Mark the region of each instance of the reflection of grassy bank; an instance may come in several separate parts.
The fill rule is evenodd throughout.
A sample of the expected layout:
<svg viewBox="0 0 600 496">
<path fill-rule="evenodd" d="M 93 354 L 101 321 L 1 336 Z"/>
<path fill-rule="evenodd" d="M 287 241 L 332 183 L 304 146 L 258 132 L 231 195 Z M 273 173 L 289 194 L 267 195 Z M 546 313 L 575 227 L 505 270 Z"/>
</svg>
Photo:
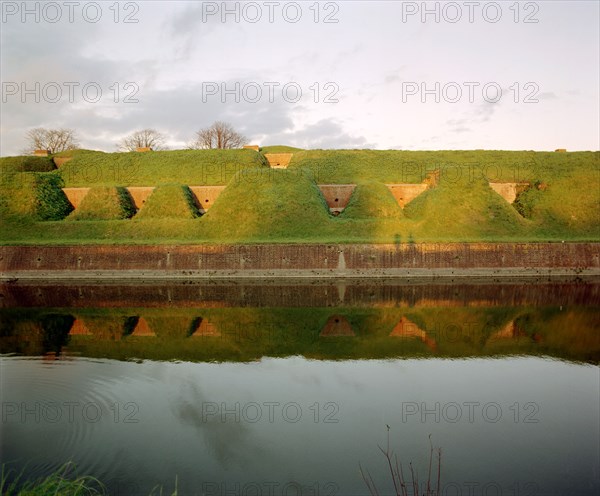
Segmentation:
<svg viewBox="0 0 600 496">
<path fill-rule="evenodd" d="M 266 356 L 281 357 L 299 355 L 315 359 L 368 359 L 441 357 L 445 358 L 506 356 L 511 355 L 547 355 L 563 359 L 596 363 L 600 360 L 600 341 L 598 316 L 594 308 L 582 307 L 557 308 L 507 307 L 311 308 L 183 308 L 49 309 L 40 310 L 8 309 L 2 311 L 0 342 L 2 352 L 30 355 L 60 353 L 125 360 L 138 359 L 200 361 L 254 361 Z"/>
</svg>

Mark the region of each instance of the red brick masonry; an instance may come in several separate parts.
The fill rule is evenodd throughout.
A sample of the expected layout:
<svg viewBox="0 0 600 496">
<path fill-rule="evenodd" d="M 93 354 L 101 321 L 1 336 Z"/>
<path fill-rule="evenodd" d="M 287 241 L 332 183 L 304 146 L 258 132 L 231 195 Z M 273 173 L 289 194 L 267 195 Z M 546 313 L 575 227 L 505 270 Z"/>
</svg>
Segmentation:
<svg viewBox="0 0 600 496">
<path fill-rule="evenodd" d="M 348 277 L 443 275 L 504 275 L 575 274 L 600 275 L 600 243 L 446 243 L 414 244 L 403 243 L 399 244 L 309 245 L 296 244 L 242 245 L 159 245 L 145 246 L 115 245 L 39 246 L 0 246 L 0 270 L 2 277 L 75 278 L 88 277 L 162 277 L 166 276 L 223 277 L 319 277 L 323 276 Z"/>
</svg>

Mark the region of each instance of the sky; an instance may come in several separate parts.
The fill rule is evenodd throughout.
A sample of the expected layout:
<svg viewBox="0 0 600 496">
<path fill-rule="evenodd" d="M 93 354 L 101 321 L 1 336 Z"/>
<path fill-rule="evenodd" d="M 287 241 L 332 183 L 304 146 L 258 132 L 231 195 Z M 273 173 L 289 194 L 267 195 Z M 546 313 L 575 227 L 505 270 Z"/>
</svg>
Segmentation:
<svg viewBox="0 0 600 496">
<path fill-rule="evenodd" d="M 485 149 L 524 150 L 600 150 L 600 1 L 478 1 L 436 2 L 384 1 L 215 2 L 181 1 L 90 2 L 77 0 L 49 2 L 2 1 L 0 64 L 2 87 L 0 122 L 0 156 L 19 155 L 26 147 L 26 131 L 37 127 L 74 129 L 83 148 L 114 152 L 119 140 L 137 130 L 152 127 L 165 135 L 170 149 L 186 148 L 196 132 L 218 120 L 227 122 L 248 138 L 248 144 L 297 146 L 303 148 L 362 148 L 418 150 Z"/>
</svg>

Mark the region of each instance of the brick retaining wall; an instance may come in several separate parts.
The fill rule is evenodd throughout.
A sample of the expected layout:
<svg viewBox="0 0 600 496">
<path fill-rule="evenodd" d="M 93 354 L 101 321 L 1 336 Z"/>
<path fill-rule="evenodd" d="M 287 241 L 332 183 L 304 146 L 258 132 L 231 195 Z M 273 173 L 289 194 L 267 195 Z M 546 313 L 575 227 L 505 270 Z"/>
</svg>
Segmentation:
<svg viewBox="0 0 600 496">
<path fill-rule="evenodd" d="M 600 243 L 452 243 L 406 244 L 395 245 L 303 245 L 299 244 L 281 245 L 163 245 L 141 246 L 119 245 L 31 246 L 0 246 L 0 271 L 4 277 L 38 274 L 38 277 L 74 277 L 107 275 L 111 272 L 110 277 L 128 277 L 134 274 L 160 276 L 166 275 L 207 277 L 280 276 L 334 276 L 338 277 L 399 276 L 419 274 L 426 270 L 431 276 L 480 270 L 492 274 L 510 271 L 512 275 L 552 272 L 600 274 Z"/>
</svg>

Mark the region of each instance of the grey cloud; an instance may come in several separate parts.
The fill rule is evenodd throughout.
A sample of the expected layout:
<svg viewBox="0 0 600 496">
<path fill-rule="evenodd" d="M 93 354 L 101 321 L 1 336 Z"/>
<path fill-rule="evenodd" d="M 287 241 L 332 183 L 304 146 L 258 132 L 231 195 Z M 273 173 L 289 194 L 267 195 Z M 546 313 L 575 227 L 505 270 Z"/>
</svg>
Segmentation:
<svg viewBox="0 0 600 496">
<path fill-rule="evenodd" d="M 470 128 L 462 126 L 458 126 L 450 129 L 450 132 L 455 133 L 459 133 L 470 132 L 473 130 Z"/>
<path fill-rule="evenodd" d="M 274 143 L 288 144 L 302 148 L 369 148 L 375 146 L 371 143 L 368 143 L 364 136 L 353 136 L 344 130 L 342 124 L 332 118 L 327 119 L 323 119 L 314 124 L 308 125 L 301 129 L 292 132 L 276 134 L 272 136 Z"/>
<path fill-rule="evenodd" d="M 188 143 L 198 129 L 208 126 L 216 120 L 225 120 L 250 139 L 260 137 L 267 139 L 293 138 L 294 116 L 303 110 L 303 106 L 286 102 L 282 99 L 276 99 L 270 104 L 267 97 L 257 103 L 235 102 L 222 103 L 218 95 L 207 98 L 203 103 L 201 83 L 170 91 L 162 91 L 141 87 L 137 96 L 139 103 L 110 103 L 110 95 L 103 102 L 69 104 L 68 101 L 51 104 L 42 102 L 38 104 L 32 102 L 23 104 L 16 98 L 3 106 L 3 138 L 1 151 L 3 155 L 16 154 L 23 148 L 25 132 L 32 127 L 68 127 L 77 131 L 83 147 L 112 151 L 120 138 L 138 129 L 150 127 L 165 133 L 173 143 Z M 306 147 L 325 143 L 327 136 L 334 143 L 354 143 L 354 139 L 344 134 L 339 127 L 320 124 L 316 128 L 304 130 L 299 138 Z"/>
<path fill-rule="evenodd" d="M 553 100 L 558 99 L 558 96 L 553 92 L 543 92 L 536 95 L 532 95 L 532 98 L 535 98 L 539 100 Z"/>
<path fill-rule="evenodd" d="M 476 107 L 474 113 L 477 120 L 481 122 L 485 122 L 489 121 L 497 109 L 500 103 L 491 103 L 485 102 Z"/>
</svg>

